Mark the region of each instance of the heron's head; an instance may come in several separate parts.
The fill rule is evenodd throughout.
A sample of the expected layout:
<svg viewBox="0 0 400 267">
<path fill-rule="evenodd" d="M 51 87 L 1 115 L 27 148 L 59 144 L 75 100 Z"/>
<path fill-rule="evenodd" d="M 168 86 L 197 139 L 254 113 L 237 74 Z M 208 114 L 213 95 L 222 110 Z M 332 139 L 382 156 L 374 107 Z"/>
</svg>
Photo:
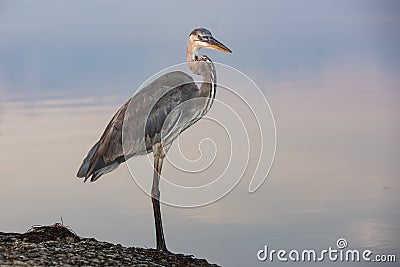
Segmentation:
<svg viewBox="0 0 400 267">
<path fill-rule="evenodd" d="M 204 28 L 197 28 L 192 31 L 189 37 L 187 48 L 189 53 L 195 56 L 200 48 L 209 48 L 219 50 L 225 52 L 232 53 L 232 51 L 220 42 L 213 37 L 210 31 Z"/>
</svg>

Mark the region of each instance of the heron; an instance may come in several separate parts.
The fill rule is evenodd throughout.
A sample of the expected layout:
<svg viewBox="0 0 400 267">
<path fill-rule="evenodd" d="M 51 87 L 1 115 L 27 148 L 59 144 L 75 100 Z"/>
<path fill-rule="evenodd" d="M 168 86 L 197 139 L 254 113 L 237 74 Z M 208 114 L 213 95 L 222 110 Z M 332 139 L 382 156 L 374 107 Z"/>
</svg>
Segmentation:
<svg viewBox="0 0 400 267">
<path fill-rule="evenodd" d="M 112 171 L 128 159 L 134 156 L 146 154 L 152 152 L 154 157 L 153 176 L 151 195 L 156 235 L 156 246 L 157 250 L 168 253 L 163 230 L 160 206 L 160 191 L 159 186 L 163 161 L 172 143 L 181 133 L 199 120 L 208 112 L 212 105 L 216 94 L 217 85 L 216 78 L 216 69 L 210 58 L 205 55 L 198 56 L 200 48 L 209 48 L 219 50 L 223 52 L 232 53 L 230 49 L 213 37 L 210 31 L 204 28 L 196 28 L 189 35 L 186 48 L 186 62 L 193 73 L 201 76 L 202 83 L 199 87 L 191 76 L 181 71 L 170 72 L 161 76 L 134 94 L 116 113 L 106 127 L 100 138 L 89 151 L 78 171 L 77 177 L 84 178 L 84 182 L 89 179 L 92 183 L 97 180 L 103 175 Z M 129 150 L 124 152 L 123 141 L 123 126 L 125 117 L 134 118 L 134 122 L 129 124 Z M 199 98 L 203 101 L 188 102 Z M 184 104 L 185 102 L 191 104 L 190 109 Z M 164 128 L 165 134 L 161 134 Z"/>
</svg>

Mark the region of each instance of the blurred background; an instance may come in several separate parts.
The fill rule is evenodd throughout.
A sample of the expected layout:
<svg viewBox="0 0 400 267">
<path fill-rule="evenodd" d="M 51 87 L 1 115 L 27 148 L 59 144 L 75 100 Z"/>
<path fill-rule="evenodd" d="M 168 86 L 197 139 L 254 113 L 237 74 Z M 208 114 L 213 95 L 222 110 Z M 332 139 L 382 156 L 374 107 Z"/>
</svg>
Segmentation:
<svg viewBox="0 0 400 267">
<path fill-rule="evenodd" d="M 214 36 L 234 51 L 230 56 L 216 51 L 202 51 L 215 61 L 235 67 L 253 79 L 268 99 L 276 119 L 278 142 L 277 154 L 272 170 L 266 181 L 256 193 L 248 194 L 249 177 L 245 177 L 231 193 L 216 203 L 201 208 L 185 209 L 163 206 L 162 210 L 167 244 L 171 251 L 194 255 L 225 266 L 253 266 L 271 264 L 257 261 L 256 253 L 266 245 L 274 249 L 326 249 L 342 237 L 348 241 L 349 248 L 370 249 L 377 254 L 400 254 L 399 168 L 400 38 L 400 3 L 396 1 L 312 1 L 204 1 L 193 3 L 181 1 L 151 3 L 128 1 L 3 1 L 0 7 L 0 231 L 25 231 L 33 225 L 62 221 L 80 235 L 130 246 L 154 247 L 154 227 L 150 200 L 131 179 L 124 164 L 92 185 L 75 178 L 76 171 L 91 145 L 96 141 L 115 112 L 147 78 L 164 68 L 184 61 L 186 41 L 191 30 L 200 26 L 210 29 Z"/>
</svg>

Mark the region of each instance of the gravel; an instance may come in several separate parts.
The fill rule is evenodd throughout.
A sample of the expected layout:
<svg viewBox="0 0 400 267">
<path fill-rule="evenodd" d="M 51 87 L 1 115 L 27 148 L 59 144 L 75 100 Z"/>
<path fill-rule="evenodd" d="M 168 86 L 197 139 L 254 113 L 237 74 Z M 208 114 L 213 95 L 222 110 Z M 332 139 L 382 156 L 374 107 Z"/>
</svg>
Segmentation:
<svg viewBox="0 0 400 267">
<path fill-rule="evenodd" d="M 27 233 L 4 233 L 0 232 L 0 266 L 98 266 L 194 266 L 218 266 L 214 264 L 210 264 L 204 259 L 197 259 L 191 256 L 180 254 L 166 254 L 153 249 L 149 249 L 130 247 L 124 247 L 119 244 L 116 245 L 111 243 L 98 241 L 93 238 L 84 238 L 80 237 L 62 224 L 57 223 L 50 226 L 38 226 L 31 228 Z"/>
</svg>

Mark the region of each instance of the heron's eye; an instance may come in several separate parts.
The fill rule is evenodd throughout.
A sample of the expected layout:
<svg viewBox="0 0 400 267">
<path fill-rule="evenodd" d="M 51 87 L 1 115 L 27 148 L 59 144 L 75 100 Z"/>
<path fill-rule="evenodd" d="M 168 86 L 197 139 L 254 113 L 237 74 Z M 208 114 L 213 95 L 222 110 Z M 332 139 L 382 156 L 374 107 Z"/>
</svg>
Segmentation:
<svg viewBox="0 0 400 267">
<path fill-rule="evenodd" d="M 202 40 L 203 39 L 201 35 L 199 33 L 197 36 L 198 40 Z"/>
</svg>

